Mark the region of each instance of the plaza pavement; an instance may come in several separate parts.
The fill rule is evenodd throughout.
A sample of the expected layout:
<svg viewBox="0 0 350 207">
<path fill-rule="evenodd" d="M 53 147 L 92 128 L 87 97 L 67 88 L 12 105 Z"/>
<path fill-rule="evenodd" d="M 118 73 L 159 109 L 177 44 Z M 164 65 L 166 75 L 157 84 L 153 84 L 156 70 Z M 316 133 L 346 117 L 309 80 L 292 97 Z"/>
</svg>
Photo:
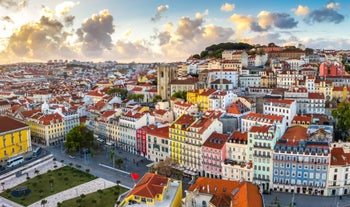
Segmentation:
<svg viewBox="0 0 350 207">
<path fill-rule="evenodd" d="M 62 162 L 55 161 L 46 157 L 37 161 L 36 165 L 27 168 L 26 166 L 21 167 L 13 171 L 0 176 L 0 181 L 5 183 L 3 190 L 2 185 L 0 192 L 2 192 L 7 189 L 18 185 L 26 181 L 27 174 L 31 178 L 37 176 L 35 173 L 35 170 L 39 170 L 39 174 L 44 174 L 49 170 L 53 170 L 64 166 Z M 117 185 L 110 181 L 106 180 L 102 178 L 98 178 L 91 181 L 74 187 L 53 195 L 47 197 L 42 199 L 35 203 L 28 206 L 31 207 L 42 207 L 41 202 L 43 199 L 47 200 L 46 206 L 50 207 L 57 206 L 57 203 L 66 200 L 80 196 L 82 194 L 88 194 L 96 191 L 102 189 L 108 188 Z M 23 207 L 23 206 L 6 199 L 0 196 L 0 206 L 9 207 Z M 15 173 L 19 171 L 23 172 L 20 177 L 16 177 Z M 56 164 L 56 168 L 54 167 Z"/>
</svg>

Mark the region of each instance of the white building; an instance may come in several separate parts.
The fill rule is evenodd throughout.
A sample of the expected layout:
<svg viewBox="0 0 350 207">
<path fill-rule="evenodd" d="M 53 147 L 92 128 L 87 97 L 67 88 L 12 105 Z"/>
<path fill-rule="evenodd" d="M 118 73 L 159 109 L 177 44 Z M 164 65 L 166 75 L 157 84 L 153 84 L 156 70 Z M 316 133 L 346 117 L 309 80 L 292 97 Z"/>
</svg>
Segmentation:
<svg viewBox="0 0 350 207">
<path fill-rule="evenodd" d="M 350 192 L 350 161 L 349 163 L 350 157 L 350 147 L 349 143 L 336 143 L 331 150 L 330 167 L 328 173 L 328 178 L 326 188 L 326 195 L 330 196 L 335 195 L 339 196 L 348 195 Z"/>
<path fill-rule="evenodd" d="M 269 99 L 265 101 L 263 105 L 263 114 L 268 115 L 276 115 L 285 117 L 286 121 L 286 126 L 288 127 L 290 126 L 293 119 L 296 114 L 297 109 L 295 100 L 287 100 L 273 99 Z"/>
<path fill-rule="evenodd" d="M 251 112 L 243 117 L 241 121 L 241 131 L 245 132 L 249 131 L 252 126 L 257 126 L 255 125 L 262 126 L 270 126 L 274 125 L 278 126 L 281 130 L 282 134 L 285 131 L 286 127 L 286 119 L 284 116 L 280 115 L 265 115 Z"/>
<path fill-rule="evenodd" d="M 235 131 L 231 135 L 226 143 L 226 157 L 225 161 L 222 165 L 222 179 L 230 180 L 247 181 L 252 181 L 253 177 L 252 162 L 247 162 L 246 158 L 248 149 L 247 147 L 248 137 L 248 133 L 246 132 Z"/>
<path fill-rule="evenodd" d="M 207 84 L 209 85 L 214 81 L 220 79 L 225 79 L 231 82 L 232 83 L 232 87 L 236 88 L 237 86 L 238 88 L 238 71 L 234 69 L 222 69 L 224 70 L 217 69 L 213 69 L 208 72 L 208 77 Z"/>
<path fill-rule="evenodd" d="M 259 75 L 240 75 L 239 78 L 239 84 L 240 82 L 239 86 L 242 88 L 255 87 L 260 87 L 261 76 Z"/>
<path fill-rule="evenodd" d="M 231 105 L 234 101 L 234 99 L 238 96 L 230 91 L 231 92 L 227 92 L 217 91 L 210 95 L 209 100 L 209 110 L 220 110 L 225 111 L 227 107 Z"/>
<path fill-rule="evenodd" d="M 153 116 L 152 116 L 148 113 L 141 113 L 132 111 L 128 111 L 127 113 L 119 117 L 119 126 L 118 143 L 123 149 L 133 153 L 136 153 L 136 130 L 140 128 L 145 125 L 154 124 L 155 120 Z"/>
<path fill-rule="evenodd" d="M 288 88 L 293 85 L 298 81 L 296 80 L 302 80 L 303 78 L 303 76 L 299 71 L 295 70 L 282 70 L 277 73 L 277 87 L 282 88 Z"/>
</svg>

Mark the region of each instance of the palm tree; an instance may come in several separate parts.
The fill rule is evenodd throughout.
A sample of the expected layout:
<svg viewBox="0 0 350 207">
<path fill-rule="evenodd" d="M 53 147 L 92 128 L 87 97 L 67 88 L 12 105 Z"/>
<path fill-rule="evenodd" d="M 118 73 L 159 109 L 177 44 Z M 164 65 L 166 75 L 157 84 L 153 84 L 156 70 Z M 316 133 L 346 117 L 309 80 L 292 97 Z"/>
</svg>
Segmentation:
<svg viewBox="0 0 350 207">
<path fill-rule="evenodd" d="M 41 201 L 41 205 L 44 207 L 47 203 L 47 199 L 46 201 L 45 199 Z"/>
<path fill-rule="evenodd" d="M 115 165 L 119 167 L 120 168 L 123 163 L 123 160 L 120 158 L 119 158 L 115 160 Z"/>
<path fill-rule="evenodd" d="M 115 158 L 115 154 L 112 150 L 110 153 L 110 157 L 112 161 L 113 165 L 113 167 L 115 167 L 115 163 L 114 158 Z"/>
</svg>

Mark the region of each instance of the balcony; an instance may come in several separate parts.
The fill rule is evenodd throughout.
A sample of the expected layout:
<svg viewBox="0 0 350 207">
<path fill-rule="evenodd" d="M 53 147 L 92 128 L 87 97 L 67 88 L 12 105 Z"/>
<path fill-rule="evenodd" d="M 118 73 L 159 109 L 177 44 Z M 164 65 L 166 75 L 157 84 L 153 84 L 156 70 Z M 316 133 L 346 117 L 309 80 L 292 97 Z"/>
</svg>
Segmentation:
<svg viewBox="0 0 350 207">
<path fill-rule="evenodd" d="M 271 158 L 271 155 L 265 154 L 254 153 L 253 156 L 257 157 L 270 158 Z"/>
<path fill-rule="evenodd" d="M 267 149 L 271 149 L 271 146 L 268 146 L 264 145 L 266 146 L 262 145 L 253 145 L 254 148 L 258 148 Z"/>
</svg>

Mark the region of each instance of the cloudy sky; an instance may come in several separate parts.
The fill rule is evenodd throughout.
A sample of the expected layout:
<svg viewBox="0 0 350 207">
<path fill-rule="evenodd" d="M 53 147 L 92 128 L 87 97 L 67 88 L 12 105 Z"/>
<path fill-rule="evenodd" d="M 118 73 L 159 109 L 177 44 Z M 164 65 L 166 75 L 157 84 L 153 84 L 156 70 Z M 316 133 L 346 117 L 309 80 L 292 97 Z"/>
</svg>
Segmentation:
<svg viewBox="0 0 350 207">
<path fill-rule="evenodd" d="M 273 42 L 279 45 L 295 45 L 299 43 L 312 48 L 343 49 L 350 49 L 350 1 L 346 0 L 333 1 L 313 0 L 296 0 L 292 1 L 270 0 L 237 0 L 233 1 L 207 0 L 136 0 L 129 1 L 115 0 L 89 0 L 71 1 L 49 0 L 0 0 L 0 64 L 28 61 L 46 61 L 52 59 L 94 61 L 115 60 L 119 62 L 158 62 L 183 61 L 191 55 L 199 52 L 209 45 L 225 42 L 236 42 L 241 41 L 253 44 L 266 44 Z"/>
</svg>

